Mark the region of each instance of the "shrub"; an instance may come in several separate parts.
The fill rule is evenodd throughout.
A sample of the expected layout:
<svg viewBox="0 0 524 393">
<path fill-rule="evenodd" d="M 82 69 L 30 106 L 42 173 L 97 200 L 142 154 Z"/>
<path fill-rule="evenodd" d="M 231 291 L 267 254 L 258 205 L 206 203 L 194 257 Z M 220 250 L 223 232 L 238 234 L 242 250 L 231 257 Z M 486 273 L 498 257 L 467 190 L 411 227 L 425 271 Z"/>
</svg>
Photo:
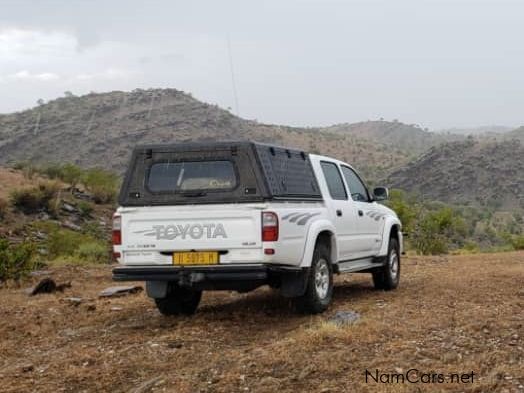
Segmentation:
<svg viewBox="0 0 524 393">
<path fill-rule="evenodd" d="M 5 216 L 7 212 L 8 203 L 3 199 L 0 199 L 0 220 L 2 220 Z"/>
<path fill-rule="evenodd" d="M 49 232 L 47 243 L 48 256 L 52 260 L 62 258 L 68 259 L 72 257 L 85 261 L 99 263 L 108 261 L 109 257 L 109 248 L 105 239 L 100 240 L 89 234 L 85 234 L 66 229 L 61 228 L 56 225 L 48 228 Z"/>
<path fill-rule="evenodd" d="M 403 230 L 408 233 L 412 232 L 414 223 L 419 213 L 418 210 L 419 210 L 415 202 L 414 198 L 409 198 L 403 191 L 396 189 L 392 189 L 390 192 L 390 196 L 388 202 L 387 200 L 387 205 L 396 212 L 401 222 L 402 222 Z"/>
<path fill-rule="evenodd" d="M 107 245 L 102 242 L 98 241 L 84 243 L 79 245 L 76 251 L 76 255 L 81 259 L 85 261 L 99 263 L 105 263 L 109 261 L 109 249 Z"/>
<path fill-rule="evenodd" d="M 62 168 L 60 164 L 55 163 L 51 163 L 39 169 L 39 172 L 45 175 L 51 179 L 61 179 Z"/>
<path fill-rule="evenodd" d="M 520 235 L 522 236 L 516 236 L 511 239 L 511 243 L 514 249 L 517 250 L 524 250 L 524 235 Z"/>
<path fill-rule="evenodd" d="M 100 169 L 94 168 L 96 169 L 90 169 L 85 171 L 82 181 L 85 186 L 92 193 L 96 203 L 109 203 L 114 201 L 116 197 L 118 186 L 118 177 L 113 173 Z"/>
<path fill-rule="evenodd" d="M 62 166 L 61 171 L 61 179 L 65 182 L 69 184 L 74 188 L 75 188 L 82 178 L 83 174 L 83 170 L 79 167 L 71 163 L 67 163 Z"/>
<path fill-rule="evenodd" d="M 51 182 L 46 182 L 44 183 L 40 183 L 37 187 L 15 190 L 11 193 L 11 202 L 14 207 L 26 214 L 35 213 L 41 211 L 47 211 L 52 213 L 56 208 L 56 199 L 59 193 L 59 187 L 57 183 Z"/>
<path fill-rule="evenodd" d="M 439 210 L 427 213 L 416 223 L 413 235 L 412 244 L 419 253 L 426 255 L 442 254 L 447 253 L 450 244 L 455 238 L 464 238 L 464 222 L 459 216 L 455 215 L 452 209 L 448 208 L 441 208 Z"/>
<path fill-rule="evenodd" d="M 75 232 L 71 230 L 65 229 L 57 228 L 50 233 L 47 241 L 47 245 L 50 258 L 54 259 L 60 256 L 69 256 L 74 255 L 79 245 L 86 241 L 86 236 L 80 233 Z M 87 240 L 91 240 L 88 236 Z"/>
<path fill-rule="evenodd" d="M 96 221 L 91 221 L 86 223 L 83 227 L 84 232 L 88 235 L 95 239 L 102 240 L 107 240 L 109 235 L 107 231 Z"/>
<path fill-rule="evenodd" d="M 89 203 L 85 201 L 80 201 L 79 203 L 78 201 L 77 207 L 80 213 L 80 214 L 83 218 L 87 218 L 90 217 L 90 216 L 93 211 L 93 206 Z"/>
<path fill-rule="evenodd" d="M 4 239 L 0 239 L 0 282 L 10 279 L 18 280 L 25 276 L 37 266 L 32 259 L 35 249 L 34 245 L 30 243 L 23 243 L 16 245 L 9 245 L 8 241 Z"/>
</svg>

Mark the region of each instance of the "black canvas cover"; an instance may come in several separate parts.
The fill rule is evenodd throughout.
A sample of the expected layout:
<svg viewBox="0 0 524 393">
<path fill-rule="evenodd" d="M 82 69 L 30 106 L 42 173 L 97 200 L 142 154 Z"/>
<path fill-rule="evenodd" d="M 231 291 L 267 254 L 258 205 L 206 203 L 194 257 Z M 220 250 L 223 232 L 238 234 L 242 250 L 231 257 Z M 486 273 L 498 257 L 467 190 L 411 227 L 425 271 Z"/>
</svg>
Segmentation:
<svg viewBox="0 0 524 393">
<path fill-rule="evenodd" d="M 139 146 L 134 151 L 122 187 L 119 198 L 120 206 L 170 205 L 204 203 L 230 203 L 255 202 L 273 199 L 322 199 L 308 155 L 301 151 L 269 145 L 250 142 L 203 142 L 168 145 L 155 145 Z"/>
</svg>

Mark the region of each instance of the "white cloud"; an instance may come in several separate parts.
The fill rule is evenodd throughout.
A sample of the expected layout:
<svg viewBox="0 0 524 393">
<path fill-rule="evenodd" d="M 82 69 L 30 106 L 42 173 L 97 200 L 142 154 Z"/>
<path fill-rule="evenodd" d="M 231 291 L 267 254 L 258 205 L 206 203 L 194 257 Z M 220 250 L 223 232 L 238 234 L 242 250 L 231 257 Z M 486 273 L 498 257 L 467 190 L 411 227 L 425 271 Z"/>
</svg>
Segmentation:
<svg viewBox="0 0 524 393">
<path fill-rule="evenodd" d="M 17 80 L 28 80 L 47 81 L 51 81 L 55 80 L 60 79 L 60 76 L 54 73 L 48 72 L 36 73 L 32 73 L 26 70 L 22 70 L 15 73 L 11 74 L 7 76 L 8 79 Z"/>
<path fill-rule="evenodd" d="M 123 78 L 127 78 L 136 74 L 136 72 L 124 69 L 116 68 L 109 68 L 99 72 L 89 73 L 82 73 L 75 76 L 75 79 L 82 81 L 88 81 L 100 79 L 109 80 L 119 79 Z"/>
<path fill-rule="evenodd" d="M 75 36 L 66 32 L 58 31 L 46 31 L 22 29 L 5 29 L 0 31 L 0 56 L 3 61 L 18 61 L 36 56 L 43 57 L 61 57 L 69 55 L 77 51 L 78 42 Z"/>
</svg>

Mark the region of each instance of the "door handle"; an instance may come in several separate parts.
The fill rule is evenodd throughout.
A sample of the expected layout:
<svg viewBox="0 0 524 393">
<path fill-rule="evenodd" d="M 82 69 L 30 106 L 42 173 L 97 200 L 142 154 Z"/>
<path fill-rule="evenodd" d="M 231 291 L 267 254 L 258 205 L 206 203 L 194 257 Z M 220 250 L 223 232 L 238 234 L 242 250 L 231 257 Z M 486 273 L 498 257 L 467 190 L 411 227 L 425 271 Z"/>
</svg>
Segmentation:
<svg viewBox="0 0 524 393">
<path fill-rule="evenodd" d="M 362 210 L 358 210 L 358 214 L 359 216 L 363 216 L 363 211 Z"/>
<path fill-rule="evenodd" d="M 340 217 L 341 215 L 342 217 L 342 210 L 338 209 L 336 211 L 336 215 Z"/>
</svg>

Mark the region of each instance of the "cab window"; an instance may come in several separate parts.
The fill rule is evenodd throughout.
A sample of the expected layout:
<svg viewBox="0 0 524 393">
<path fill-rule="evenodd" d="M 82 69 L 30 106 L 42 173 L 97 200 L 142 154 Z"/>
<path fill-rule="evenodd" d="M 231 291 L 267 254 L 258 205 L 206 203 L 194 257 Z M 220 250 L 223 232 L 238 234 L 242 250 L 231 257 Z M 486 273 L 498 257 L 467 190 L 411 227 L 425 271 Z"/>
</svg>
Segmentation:
<svg viewBox="0 0 524 393">
<path fill-rule="evenodd" d="M 356 173 L 350 168 L 342 165 L 342 172 L 348 186 L 351 197 L 354 201 L 365 202 L 369 202 L 370 200 L 367 189 Z"/>
<path fill-rule="evenodd" d="M 328 162 L 321 162 L 321 167 L 328 186 L 329 192 L 332 199 L 337 200 L 347 200 L 347 195 L 346 191 L 340 172 L 338 168 L 334 163 Z"/>
</svg>

